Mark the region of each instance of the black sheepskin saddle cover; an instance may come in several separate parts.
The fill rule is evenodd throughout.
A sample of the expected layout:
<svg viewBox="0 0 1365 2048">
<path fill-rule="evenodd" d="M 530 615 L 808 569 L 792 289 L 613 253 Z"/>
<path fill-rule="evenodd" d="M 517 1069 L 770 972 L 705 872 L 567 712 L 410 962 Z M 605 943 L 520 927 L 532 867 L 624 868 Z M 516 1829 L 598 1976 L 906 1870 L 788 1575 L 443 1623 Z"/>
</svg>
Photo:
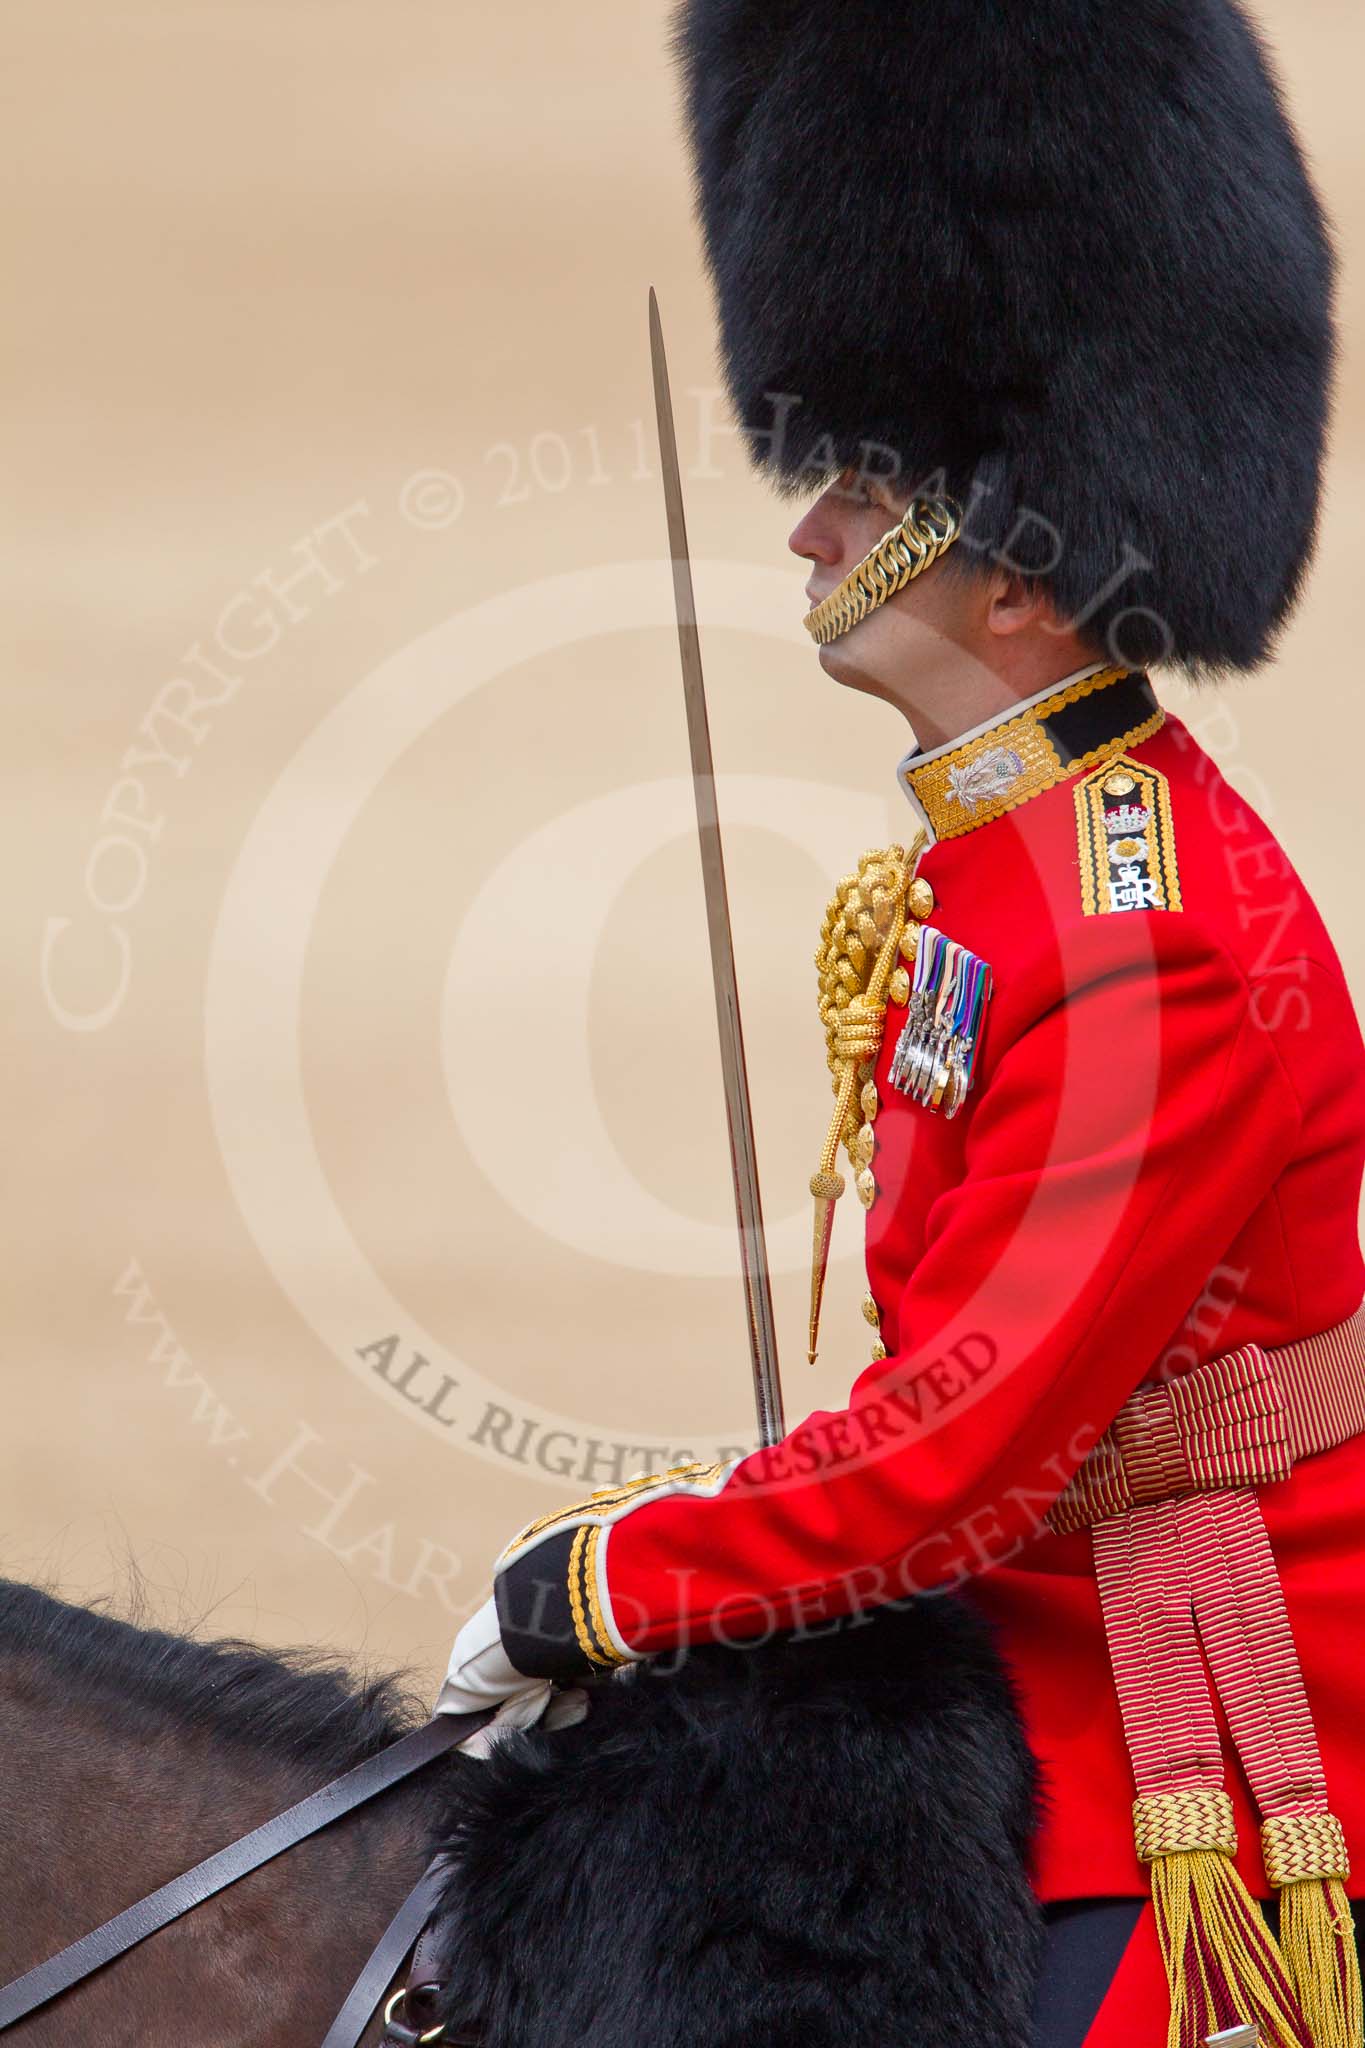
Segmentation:
<svg viewBox="0 0 1365 2048">
<path fill-rule="evenodd" d="M 1041 1921 L 1025 1867 L 1037 1806 L 1035 1772 L 1008 1681 L 983 1625 L 958 1597 L 928 1597 L 883 1610 L 827 1633 L 745 1649 L 700 1648 L 672 1668 L 643 1663 L 594 1690 L 589 1718 L 572 1728 L 510 1736 L 487 1762 L 459 1759 L 440 1845 L 455 1857 L 441 1912 L 454 1954 L 442 2018 L 489 2048 L 739 2048 L 1027 2048 Z"/>
</svg>

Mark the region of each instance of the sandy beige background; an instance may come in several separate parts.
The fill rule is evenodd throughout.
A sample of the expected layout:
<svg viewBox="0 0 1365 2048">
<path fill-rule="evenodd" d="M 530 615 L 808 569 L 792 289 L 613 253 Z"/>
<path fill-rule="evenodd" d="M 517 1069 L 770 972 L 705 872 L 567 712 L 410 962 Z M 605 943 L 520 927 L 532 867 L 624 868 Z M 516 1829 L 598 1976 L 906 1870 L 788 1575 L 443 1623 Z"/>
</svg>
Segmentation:
<svg viewBox="0 0 1365 2048">
<path fill-rule="evenodd" d="M 790 1413 L 839 1399 L 864 1359 L 858 1212 L 843 1215 L 823 1360 L 804 1366 L 805 1185 L 828 1111 L 809 958 L 831 879 L 904 822 L 891 772 L 907 738 L 887 711 L 833 692 L 800 630 L 803 572 L 784 548 L 794 514 L 762 493 L 723 428 L 711 320 L 656 0 L 484 8 L 370 0 L 90 7 L 52 0 L 7 22 L 5 471 L 9 496 L 5 943 L 10 1011 L 2 1569 L 86 1595 L 124 1592 L 135 1565 L 160 1616 L 279 1641 L 327 1642 L 434 1680 L 459 1615 L 485 1591 L 489 1557 L 523 1518 L 639 1462 L 633 1449 L 744 1440 L 748 1379 L 653 430 L 645 304 L 657 286 L 670 348 L 723 797 Z M 1359 793 L 1365 733 L 1356 635 L 1365 527 L 1365 143 L 1359 113 L 1365 19 L 1343 0 L 1266 0 L 1262 9 L 1341 232 L 1345 350 L 1323 551 L 1306 605 L 1276 667 L 1217 700 L 1166 692 L 1276 826 L 1321 901 L 1357 989 L 1365 996 Z"/>
</svg>

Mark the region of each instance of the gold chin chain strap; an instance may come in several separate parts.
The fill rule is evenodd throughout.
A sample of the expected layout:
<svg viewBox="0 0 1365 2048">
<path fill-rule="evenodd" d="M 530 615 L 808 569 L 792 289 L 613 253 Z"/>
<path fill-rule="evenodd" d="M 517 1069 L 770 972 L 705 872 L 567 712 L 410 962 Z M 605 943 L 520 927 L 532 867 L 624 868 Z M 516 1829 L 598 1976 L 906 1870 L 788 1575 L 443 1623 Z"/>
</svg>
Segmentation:
<svg viewBox="0 0 1365 2048">
<path fill-rule="evenodd" d="M 809 1362 L 815 1361 L 835 1204 L 847 1184 L 835 1164 L 841 1142 L 848 1152 L 862 1206 L 870 1208 L 877 1191 L 871 1163 L 876 1147 L 870 1124 L 876 1108 L 873 1069 L 882 1042 L 888 985 L 900 959 L 913 962 L 919 937 L 914 921 L 932 913 L 933 899 L 927 883 L 913 880 L 915 865 L 928 836 L 921 830 L 909 847 L 895 846 L 865 854 L 856 874 L 841 879 L 826 913 L 815 961 L 819 976 L 819 1006 L 836 1103 L 819 1164 L 810 1184 L 815 1203 L 809 1335 Z"/>
<path fill-rule="evenodd" d="M 825 645 L 843 634 L 934 564 L 961 534 L 962 510 L 951 497 L 913 498 L 901 520 L 885 534 L 847 577 L 805 616 L 804 624 L 817 644 Z"/>
</svg>

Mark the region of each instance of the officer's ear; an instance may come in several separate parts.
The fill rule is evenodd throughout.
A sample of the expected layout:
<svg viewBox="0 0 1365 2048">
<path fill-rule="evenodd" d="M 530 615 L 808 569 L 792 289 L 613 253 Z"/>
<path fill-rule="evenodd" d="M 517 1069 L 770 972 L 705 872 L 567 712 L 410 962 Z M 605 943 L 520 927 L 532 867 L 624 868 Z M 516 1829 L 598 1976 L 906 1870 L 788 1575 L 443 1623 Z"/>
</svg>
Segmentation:
<svg viewBox="0 0 1365 2048">
<path fill-rule="evenodd" d="M 1007 637 L 1044 624 L 1057 625 L 1057 613 L 1046 588 L 1014 571 L 996 567 L 990 574 L 986 601 L 985 622 L 990 632 L 1001 637 Z"/>
</svg>

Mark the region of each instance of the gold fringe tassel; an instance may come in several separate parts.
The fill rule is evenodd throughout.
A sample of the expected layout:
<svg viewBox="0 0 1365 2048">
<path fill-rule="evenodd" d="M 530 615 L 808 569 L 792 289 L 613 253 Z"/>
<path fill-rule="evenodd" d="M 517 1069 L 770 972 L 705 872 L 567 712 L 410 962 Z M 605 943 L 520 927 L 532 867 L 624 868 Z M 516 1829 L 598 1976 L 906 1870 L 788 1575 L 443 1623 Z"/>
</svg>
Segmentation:
<svg viewBox="0 0 1365 2048">
<path fill-rule="evenodd" d="M 1289 1973 L 1306 2016 L 1316 2048 L 1361 2048 L 1363 2026 L 1362 1989 L 1353 1918 L 1340 1880 L 1318 1880 L 1289 1885 L 1281 1894 L 1281 1946 Z"/>
<path fill-rule="evenodd" d="M 1231 1801 L 1222 1790 L 1206 1789 L 1159 1795 L 1137 1801 L 1134 1809 L 1139 1858 L 1150 1865 L 1156 1925 L 1171 1995 L 1168 2048 L 1203 2048 L 1209 2036 L 1242 2025 L 1258 2025 L 1264 2048 L 1328 2048 L 1311 2033 L 1281 1952 L 1232 1860 L 1236 1847 Z"/>
<path fill-rule="evenodd" d="M 1328 1814 L 1278 1816 L 1262 1825 L 1262 1842 L 1267 1874 L 1280 1893 L 1280 1945 L 1291 1982 L 1307 2021 L 1314 2048 L 1361 2048 L 1365 2013 L 1353 1918 L 1343 1884 L 1350 1873 L 1343 1832 L 1335 1816 Z"/>
</svg>

